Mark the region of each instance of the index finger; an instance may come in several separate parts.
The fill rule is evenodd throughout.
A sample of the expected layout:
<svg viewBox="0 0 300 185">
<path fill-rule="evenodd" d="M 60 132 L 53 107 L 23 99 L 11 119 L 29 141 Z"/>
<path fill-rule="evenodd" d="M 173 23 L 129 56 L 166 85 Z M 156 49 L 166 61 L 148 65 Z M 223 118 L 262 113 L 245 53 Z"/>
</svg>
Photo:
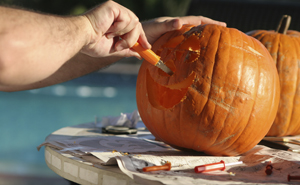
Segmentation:
<svg viewBox="0 0 300 185">
<path fill-rule="evenodd" d="M 182 24 L 190 24 L 194 25 L 207 24 L 215 24 L 226 27 L 226 23 L 224 22 L 217 21 L 206 17 L 200 16 L 185 16 L 180 18 L 182 22 Z"/>
</svg>

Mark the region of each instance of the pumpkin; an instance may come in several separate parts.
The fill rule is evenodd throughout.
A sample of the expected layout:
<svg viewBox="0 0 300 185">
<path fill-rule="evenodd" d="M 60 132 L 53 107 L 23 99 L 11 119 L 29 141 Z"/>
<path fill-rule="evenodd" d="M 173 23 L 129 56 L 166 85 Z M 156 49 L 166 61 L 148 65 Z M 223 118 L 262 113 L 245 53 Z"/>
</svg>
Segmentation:
<svg viewBox="0 0 300 185">
<path fill-rule="evenodd" d="M 168 32 L 159 38 L 153 45 L 153 51 L 157 54 L 174 73 L 171 77 L 158 68 L 144 61 L 140 68 L 137 79 L 136 94 L 137 106 L 142 120 L 151 133 L 158 139 L 178 149 L 200 151 L 210 155 L 233 156 L 246 152 L 259 143 L 271 127 L 277 111 L 279 99 L 279 80 L 275 65 L 268 51 L 260 42 L 236 29 L 211 24 L 197 26 L 187 25 L 179 30 Z"/>
<path fill-rule="evenodd" d="M 257 39 L 267 48 L 271 55 L 276 65 L 278 71 L 280 82 L 280 88 L 281 92 L 279 106 L 277 114 L 274 122 L 267 136 L 281 136 L 296 135 L 300 134 L 300 74 L 299 70 L 300 64 L 300 33 L 292 30 L 288 30 L 291 18 L 290 16 L 284 15 L 282 18 L 276 31 L 272 30 L 256 30 L 246 33 L 251 36 Z"/>
</svg>

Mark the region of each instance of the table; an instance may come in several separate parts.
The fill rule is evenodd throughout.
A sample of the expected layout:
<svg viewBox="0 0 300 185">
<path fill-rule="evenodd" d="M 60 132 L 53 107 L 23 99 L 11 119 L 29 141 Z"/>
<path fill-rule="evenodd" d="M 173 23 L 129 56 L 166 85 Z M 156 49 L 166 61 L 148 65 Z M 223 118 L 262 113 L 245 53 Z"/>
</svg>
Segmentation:
<svg viewBox="0 0 300 185">
<path fill-rule="evenodd" d="M 91 163 L 83 160 L 83 159 L 67 154 L 61 152 L 46 145 L 45 150 L 45 161 L 49 168 L 62 177 L 69 180 L 80 184 L 95 185 L 130 185 L 128 184 L 139 185 L 133 181 L 133 180 L 123 173 L 121 171 L 117 166 L 105 166 L 99 165 L 95 166 Z M 101 131 L 95 127 L 94 123 L 87 123 L 69 127 L 65 127 L 58 130 L 47 136 L 46 141 L 65 139 L 67 139 L 78 136 L 102 135 Z"/>
<path fill-rule="evenodd" d="M 287 170 L 293 175 L 298 174 L 300 166 L 300 155 L 283 150 L 275 150 L 270 148 L 266 148 L 265 154 L 261 153 L 251 152 L 243 157 L 243 161 L 248 164 L 235 169 L 238 175 L 234 177 L 228 177 L 228 173 L 224 174 L 217 173 L 217 175 L 209 174 L 202 174 L 189 173 L 190 176 L 185 176 L 188 174 L 184 171 L 178 171 L 184 175 L 179 178 L 176 177 L 152 174 L 153 179 L 147 177 L 151 174 L 138 174 L 133 171 L 134 179 L 145 184 L 163 184 L 161 182 L 174 183 L 173 179 L 177 180 L 178 184 L 184 184 L 186 180 L 197 180 L 199 179 L 206 182 L 222 182 L 222 184 L 227 184 L 232 182 L 235 184 L 243 183 L 248 184 L 275 184 L 290 184 L 287 181 Z M 137 185 L 139 184 L 127 175 L 117 166 L 104 166 L 99 164 L 99 160 L 93 156 L 77 157 L 55 149 L 46 145 L 45 150 L 45 160 L 50 169 L 59 175 L 69 180 L 80 184 L 95 185 L 107 185 L 126 185 L 130 184 Z M 74 126 L 62 128 L 54 132 L 47 137 L 45 142 L 69 140 L 71 148 L 75 146 L 76 139 L 85 139 L 92 136 L 104 136 L 105 140 L 109 134 L 102 133 L 101 128 L 96 127 L 95 123 L 87 123 Z M 274 173 L 270 176 L 265 176 L 265 164 L 260 162 L 263 157 L 265 160 L 276 159 L 274 165 Z M 148 134 L 153 139 L 153 135 L 149 132 L 138 132 L 135 136 L 143 137 Z M 289 155 L 295 155 L 293 161 L 289 161 Z M 198 155 L 194 159 L 198 161 L 202 157 Z M 203 157 L 211 158 L 213 156 L 201 156 Z M 179 173 L 175 169 L 172 173 Z M 162 178 L 167 181 L 158 181 Z M 245 181 L 245 176 L 249 179 Z M 215 157 L 219 160 L 220 157 Z M 254 175 L 258 178 L 253 178 Z M 201 164 L 208 164 L 206 162 Z"/>
</svg>

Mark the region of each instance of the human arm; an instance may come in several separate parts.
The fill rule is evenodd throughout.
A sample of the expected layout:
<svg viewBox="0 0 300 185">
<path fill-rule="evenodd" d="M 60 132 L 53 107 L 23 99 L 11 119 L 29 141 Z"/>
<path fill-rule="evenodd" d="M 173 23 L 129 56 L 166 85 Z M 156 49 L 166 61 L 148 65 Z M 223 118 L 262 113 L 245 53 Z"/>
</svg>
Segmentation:
<svg viewBox="0 0 300 185">
<path fill-rule="evenodd" d="M 86 29 L 77 29 L 80 28 L 88 28 L 83 17 L 78 19 L 70 18 L 64 18 L 56 16 L 40 14 L 23 10 L 0 7 L 0 61 L 0 86 L 22 85 L 31 83 L 42 79 L 48 76 L 58 69 L 64 62 L 76 54 L 81 48 L 80 46 L 85 44 L 87 38 L 79 38 L 75 39 L 77 35 L 81 35 L 88 30 Z"/>
<path fill-rule="evenodd" d="M 104 59 L 102 59 L 91 57 L 80 52 L 79 52 L 69 60 L 64 63 L 60 68 L 48 77 L 42 80 L 35 82 L 22 85 L 18 85 L 0 86 L 0 91 L 10 92 L 26 90 L 35 89 L 49 86 L 61 83 L 80 77 L 99 70 L 102 68 L 106 67 L 119 60 L 120 60 L 120 57 L 112 57 Z"/>
<path fill-rule="evenodd" d="M 42 87 L 47 78 L 57 78 L 55 75 L 65 78 L 58 81 L 65 81 L 71 79 L 75 76 L 73 73 L 82 75 L 87 72 L 91 72 L 105 65 L 123 57 L 140 56 L 129 48 L 138 40 L 146 49 L 151 47 L 147 40 L 141 25 L 138 19 L 131 11 L 120 5 L 112 1 L 108 1 L 91 10 L 83 15 L 66 17 L 51 15 L 47 15 L 24 10 L 0 7 L 0 90 L 5 91 L 10 91 L 28 89 L 28 85 L 37 84 Z M 83 72 L 69 70 L 74 68 L 80 71 L 82 67 L 87 67 L 88 64 L 92 66 L 87 69 L 82 69 Z M 66 72 L 66 75 L 60 75 L 60 71 Z M 122 40 L 116 40 L 118 36 L 122 37 Z M 101 64 L 93 64 L 98 61 Z M 82 63 L 79 64 L 79 58 Z"/>
</svg>

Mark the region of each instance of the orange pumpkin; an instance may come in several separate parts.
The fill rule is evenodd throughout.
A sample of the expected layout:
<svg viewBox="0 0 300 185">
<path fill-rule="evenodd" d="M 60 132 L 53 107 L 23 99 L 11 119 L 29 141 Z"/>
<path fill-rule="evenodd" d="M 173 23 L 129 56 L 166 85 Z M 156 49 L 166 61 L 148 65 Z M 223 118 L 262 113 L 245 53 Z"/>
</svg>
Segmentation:
<svg viewBox="0 0 300 185">
<path fill-rule="evenodd" d="M 280 82 L 280 86 L 281 94 L 278 111 L 273 125 L 267 135 L 270 136 L 279 136 L 296 135 L 300 134 L 300 74 L 299 70 L 300 64 L 300 33 L 296 31 L 288 30 L 289 25 L 290 21 L 290 16 L 283 16 L 283 17 L 276 31 L 272 30 L 269 31 L 265 30 L 255 30 L 248 33 L 247 34 L 254 37 L 260 41 L 268 50 L 275 61 L 279 76 Z"/>
<path fill-rule="evenodd" d="M 166 33 L 154 43 L 153 49 L 169 67 L 173 70 L 174 74 L 170 76 L 147 62 L 143 62 L 138 75 L 136 91 L 137 104 L 140 115 L 144 123 L 155 137 L 176 148 L 181 148 L 204 152 L 211 155 L 219 155 L 234 156 L 245 152 L 254 147 L 263 138 L 270 128 L 276 115 L 279 99 L 279 81 L 275 65 L 268 51 L 259 41 L 235 29 L 209 24 L 197 26 L 186 26 L 179 30 Z"/>
</svg>

